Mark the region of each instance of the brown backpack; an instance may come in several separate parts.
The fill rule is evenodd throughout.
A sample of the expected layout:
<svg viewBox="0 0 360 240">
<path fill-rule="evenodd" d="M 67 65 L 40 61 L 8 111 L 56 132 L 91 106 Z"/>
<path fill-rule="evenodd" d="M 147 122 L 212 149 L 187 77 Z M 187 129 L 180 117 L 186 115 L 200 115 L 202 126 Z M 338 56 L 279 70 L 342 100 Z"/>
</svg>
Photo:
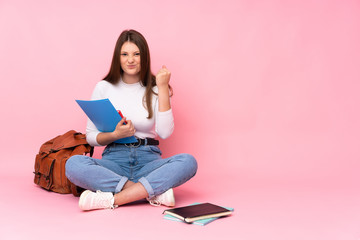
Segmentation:
<svg viewBox="0 0 360 240">
<path fill-rule="evenodd" d="M 81 155 L 89 153 L 91 157 L 94 149 L 87 143 L 85 135 L 70 129 L 67 133 L 58 136 L 44 143 L 40 148 L 39 152 L 36 156 L 35 160 L 34 173 L 35 174 L 34 183 L 50 191 L 61 193 L 73 193 L 74 196 L 79 196 L 82 189 L 76 186 L 69 181 L 65 175 L 65 164 L 68 159 L 69 158 L 74 155 Z"/>
</svg>

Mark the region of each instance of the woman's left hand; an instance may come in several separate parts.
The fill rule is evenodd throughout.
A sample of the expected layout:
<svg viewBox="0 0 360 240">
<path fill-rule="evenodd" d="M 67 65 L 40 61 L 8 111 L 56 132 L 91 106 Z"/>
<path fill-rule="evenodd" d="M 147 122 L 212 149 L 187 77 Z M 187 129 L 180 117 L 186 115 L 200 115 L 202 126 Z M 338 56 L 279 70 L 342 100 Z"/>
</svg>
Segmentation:
<svg viewBox="0 0 360 240">
<path fill-rule="evenodd" d="M 168 87 L 171 75 L 171 72 L 167 69 L 165 65 L 163 65 L 161 69 L 158 72 L 156 76 L 156 84 L 158 88 L 167 87 Z"/>
</svg>

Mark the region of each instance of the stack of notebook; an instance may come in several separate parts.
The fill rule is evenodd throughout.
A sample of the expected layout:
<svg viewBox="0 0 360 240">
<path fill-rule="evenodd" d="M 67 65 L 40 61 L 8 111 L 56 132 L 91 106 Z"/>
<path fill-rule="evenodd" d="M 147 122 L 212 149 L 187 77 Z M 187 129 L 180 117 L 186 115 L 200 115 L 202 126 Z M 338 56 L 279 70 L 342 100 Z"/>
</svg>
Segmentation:
<svg viewBox="0 0 360 240">
<path fill-rule="evenodd" d="M 199 225 L 205 225 L 221 217 L 227 216 L 231 214 L 235 210 L 232 208 L 221 207 L 210 203 L 195 203 L 188 206 L 170 209 L 165 210 L 163 214 L 165 219 L 182 222 Z"/>
</svg>

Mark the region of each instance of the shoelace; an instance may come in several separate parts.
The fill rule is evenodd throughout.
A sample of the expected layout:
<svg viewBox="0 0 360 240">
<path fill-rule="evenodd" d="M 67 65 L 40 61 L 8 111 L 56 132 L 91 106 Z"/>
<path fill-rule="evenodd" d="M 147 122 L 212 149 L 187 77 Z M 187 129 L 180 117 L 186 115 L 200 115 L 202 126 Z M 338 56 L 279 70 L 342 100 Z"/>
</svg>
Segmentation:
<svg viewBox="0 0 360 240">
<path fill-rule="evenodd" d="M 158 196 L 156 196 L 152 197 L 150 200 L 150 198 L 146 198 L 148 202 L 149 200 L 150 205 L 155 206 L 156 206 L 156 207 L 161 205 L 162 203 L 158 198 Z"/>
<path fill-rule="evenodd" d="M 156 206 L 156 207 L 161 205 L 161 202 L 160 201 L 155 199 L 150 199 L 152 200 L 149 200 L 150 205 L 155 206 Z"/>
<path fill-rule="evenodd" d="M 102 191 L 98 190 L 96 191 L 97 197 L 97 205 L 99 205 L 105 208 L 107 208 L 114 209 L 115 207 L 111 202 L 111 200 L 107 197 L 106 197 Z"/>
</svg>

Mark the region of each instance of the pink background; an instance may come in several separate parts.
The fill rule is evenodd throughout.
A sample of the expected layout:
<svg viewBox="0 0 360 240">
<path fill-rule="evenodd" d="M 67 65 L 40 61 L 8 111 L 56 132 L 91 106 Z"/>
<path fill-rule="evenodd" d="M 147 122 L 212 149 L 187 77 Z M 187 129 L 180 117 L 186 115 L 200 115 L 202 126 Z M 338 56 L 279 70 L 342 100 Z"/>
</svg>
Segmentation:
<svg viewBox="0 0 360 240">
<path fill-rule="evenodd" d="M 218 239 L 222 236 L 227 239 L 360 239 L 360 196 L 359 191 L 360 173 L 360 114 L 359 110 L 360 70 L 360 2 L 355 0 L 265 1 L 238 0 L 160 1 L 36 1 L 0 0 L 0 22 L 1 136 L 0 140 L 1 156 L 0 239 L 38 239 L 41 222 L 48 224 L 43 234 L 47 237 L 57 231 L 55 238 L 76 236 L 80 239 L 96 237 L 123 237 L 159 239 Z M 61 195 L 45 192 L 32 184 L 34 158 L 41 144 L 52 137 L 72 129 L 84 132 L 87 119 L 73 100 L 89 98 L 95 85 L 108 71 L 115 43 L 121 31 L 130 28 L 140 31 L 148 40 L 152 58 L 152 69 L 155 74 L 163 63 L 172 71 L 171 83 L 175 94 L 172 100 L 175 117 L 176 130 L 172 136 L 160 144 L 165 156 L 183 152 L 191 153 L 198 159 L 199 171 L 193 180 L 175 190 L 178 206 L 205 201 L 236 208 L 233 216 L 212 223 L 205 227 L 186 225 L 161 219 L 164 208 L 154 208 L 144 204 L 125 206 L 114 211 L 98 211 L 83 213 L 77 207 L 77 199 L 69 195 Z"/>
</svg>

